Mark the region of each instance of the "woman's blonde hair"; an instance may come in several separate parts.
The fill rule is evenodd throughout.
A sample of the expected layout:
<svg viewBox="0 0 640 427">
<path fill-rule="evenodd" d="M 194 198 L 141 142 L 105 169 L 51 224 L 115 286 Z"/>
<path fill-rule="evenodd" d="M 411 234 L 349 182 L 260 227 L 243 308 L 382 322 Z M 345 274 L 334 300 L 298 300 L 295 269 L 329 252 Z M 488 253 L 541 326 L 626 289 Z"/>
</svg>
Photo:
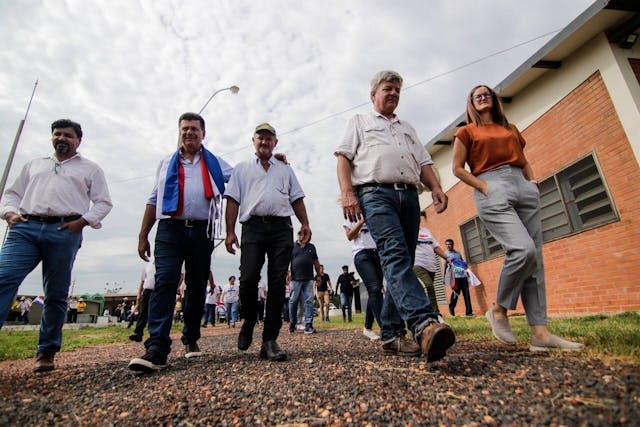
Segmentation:
<svg viewBox="0 0 640 427">
<path fill-rule="evenodd" d="M 509 128 L 509 123 L 504 113 L 501 101 L 495 92 L 489 87 L 485 85 L 478 85 L 472 88 L 467 98 L 466 117 L 467 123 L 470 124 L 481 125 L 482 123 L 481 118 L 473 103 L 473 95 L 476 90 L 480 88 L 486 88 L 492 96 L 492 105 L 491 114 L 493 122 L 497 124 L 500 124 L 506 128 Z"/>
</svg>

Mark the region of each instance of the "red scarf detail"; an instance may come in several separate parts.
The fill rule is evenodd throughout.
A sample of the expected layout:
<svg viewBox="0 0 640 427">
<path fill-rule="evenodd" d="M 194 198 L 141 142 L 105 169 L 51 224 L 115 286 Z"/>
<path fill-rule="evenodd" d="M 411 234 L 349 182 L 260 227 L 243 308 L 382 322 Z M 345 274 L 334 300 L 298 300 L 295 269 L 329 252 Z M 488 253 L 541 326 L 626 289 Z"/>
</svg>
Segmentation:
<svg viewBox="0 0 640 427">
<path fill-rule="evenodd" d="M 183 210 L 184 206 L 184 185 L 185 179 L 184 168 L 182 162 L 178 162 L 178 184 L 179 188 L 178 201 L 178 208 L 174 216 L 178 216 L 182 215 Z M 200 160 L 205 199 L 210 200 L 213 198 L 214 193 L 205 160 L 201 158 Z"/>
</svg>

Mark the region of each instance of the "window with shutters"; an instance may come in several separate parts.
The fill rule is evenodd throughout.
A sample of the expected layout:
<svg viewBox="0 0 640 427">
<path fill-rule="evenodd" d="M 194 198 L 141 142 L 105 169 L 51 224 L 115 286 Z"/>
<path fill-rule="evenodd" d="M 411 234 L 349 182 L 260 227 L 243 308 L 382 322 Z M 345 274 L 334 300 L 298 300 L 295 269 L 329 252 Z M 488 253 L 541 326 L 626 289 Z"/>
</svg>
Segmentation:
<svg viewBox="0 0 640 427">
<path fill-rule="evenodd" d="M 543 237 L 543 241 L 546 242 L 620 220 L 593 152 L 585 157 L 568 166 L 556 174 L 540 182 L 539 186 L 540 194 L 540 207 Z M 478 263 L 502 255 L 503 251 L 500 245 L 486 229 L 477 216 L 459 226 L 465 249 L 466 259 L 472 263 Z"/>
</svg>

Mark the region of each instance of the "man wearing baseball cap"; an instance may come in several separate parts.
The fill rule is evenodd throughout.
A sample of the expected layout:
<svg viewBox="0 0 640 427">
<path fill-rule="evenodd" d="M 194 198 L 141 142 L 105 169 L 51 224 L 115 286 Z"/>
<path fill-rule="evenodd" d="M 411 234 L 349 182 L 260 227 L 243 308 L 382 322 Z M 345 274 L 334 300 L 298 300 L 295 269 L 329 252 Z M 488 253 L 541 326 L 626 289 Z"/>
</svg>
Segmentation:
<svg viewBox="0 0 640 427">
<path fill-rule="evenodd" d="M 251 346 L 256 319 L 256 309 L 258 284 L 266 256 L 268 260 L 268 289 L 260 358 L 275 361 L 285 361 L 288 355 L 276 343 L 282 323 L 281 313 L 285 295 L 286 277 L 293 246 L 293 230 L 290 217 L 294 213 L 301 224 L 297 240 L 307 243 L 312 236 L 303 199 L 305 195 L 291 167 L 273 156 L 273 151 L 278 142 L 275 129 L 268 123 L 261 123 L 255 129 L 252 141 L 256 153 L 250 159 L 240 163 L 234 169 L 224 195 L 227 200 L 226 213 L 226 238 L 225 243 L 227 251 L 234 254 L 240 243 L 235 232 L 235 225 L 238 218 L 242 225 L 240 271 L 240 301 L 246 316 L 238 337 L 238 348 L 245 351 Z"/>
</svg>

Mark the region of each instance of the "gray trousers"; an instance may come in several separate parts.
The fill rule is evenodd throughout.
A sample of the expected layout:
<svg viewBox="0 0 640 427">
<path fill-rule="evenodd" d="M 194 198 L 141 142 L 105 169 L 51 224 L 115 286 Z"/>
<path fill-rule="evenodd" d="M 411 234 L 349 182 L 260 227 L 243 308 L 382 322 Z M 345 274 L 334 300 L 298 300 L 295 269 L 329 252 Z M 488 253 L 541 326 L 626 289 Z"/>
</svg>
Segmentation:
<svg viewBox="0 0 640 427">
<path fill-rule="evenodd" d="M 474 189 L 474 198 L 479 217 L 489 232 L 501 245 L 505 251 L 506 255 L 498 284 L 496 302 L 500 305 L 511 310 L 515 309 L 519 297 L 521 297 L 529 325 L 547 325 L 547 317 L 545 282 L 542 252 L 542 230 L 539 206 L 539 191 L 536 185 L 525 179 L 520 168 L 508 165 L 504 165 L 480 174 L 477 177 L 487 182 L 488 196 L 484 196 L 480 191 Z"/>
</svg>

